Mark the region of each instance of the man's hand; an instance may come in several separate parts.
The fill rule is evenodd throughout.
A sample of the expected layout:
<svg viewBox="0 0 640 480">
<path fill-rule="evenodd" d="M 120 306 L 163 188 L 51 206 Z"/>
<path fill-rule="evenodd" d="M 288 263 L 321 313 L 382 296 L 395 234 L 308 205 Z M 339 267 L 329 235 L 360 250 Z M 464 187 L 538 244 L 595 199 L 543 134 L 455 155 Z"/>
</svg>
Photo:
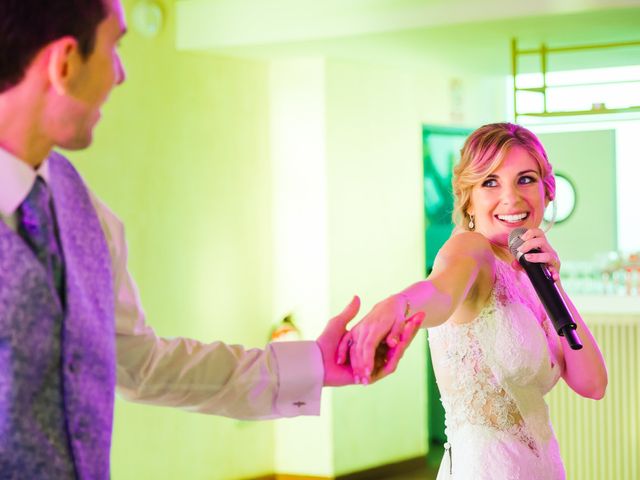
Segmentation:
<svg viewBox="0 0 640 480">
<path fill-rule="evenodd" d="M 342 338 L 346 332 L 346 326 L 358 313 L 360 306 L 360 300 L 358 296 L 354 296 L 349 305 L 339 314 L 329 321 L 323 332 L 317 340 L 317 342 L 322 354 L 324 370 L 324 386 L 336 386 L 349 385 L 354 383 L 353 371 L 349 365 L 342 364 L 338 364 L 337 359 L 338 346 Z"/>
<path fill-rule="evenodd" d="M 352 368 L 349 361 L 349 355 L 353 340 L 351 333 L 346 331 L 346 326 L 358 313 L 360 306 L 360 299 L 356 296 L 348 306 L 337 316 L 330 320 L 326 328 L 317 341 L 322 353 L 324 368 L 324 386 L 338 386 L 356 383 Z M 418 313 L 404 322 L 393 347 L 383 342 L 378 345 L 375 354 L 375 363 L 369 378 L 365 379 L 358 378 L 358 383 L 365 383 L 374 382 L 394 372 L 404 352 L 415 336 L 421 325 L 424 318 L 424 313 Z"/>
<path fill-rule="evenodd" d="M 349 337 L 342 340 L 339 350 L 344 352 L 348 342 L 350 358 L 350 363 L 352 367 L 356 383 L 369 383 L 373 380 L 372 375 L 374 373 L 376 352 L 384 341 L 394 354 L 404 330 L 415 319 L 417 314 L 407 319 L 408 307 L 407 299 L 404 295 L 396 294 L 378 303 L 351 331 Z M 424 318 L 424 314 L 419 315 L 420 323 Z"/>
</svg>

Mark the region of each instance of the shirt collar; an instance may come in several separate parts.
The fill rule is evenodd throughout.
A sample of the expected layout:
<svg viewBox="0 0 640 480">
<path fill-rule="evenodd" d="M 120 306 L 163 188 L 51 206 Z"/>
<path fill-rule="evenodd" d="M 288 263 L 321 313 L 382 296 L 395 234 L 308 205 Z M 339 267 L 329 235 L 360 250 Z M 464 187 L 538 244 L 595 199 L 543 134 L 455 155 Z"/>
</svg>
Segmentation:
<svg viewBox="0 0 640 480">
<path fill-rule="evenodd" d="M 48 159 L 45 159 L 36 171 L 26 163 L 7 151 L 0 147 L 0 191 L 0 215 L 7 217 L 14 215 L 17 209 L 27 196 L 31 189 L 35 181 L 37 175 L 39 175 L 44 179 L 46 183 L 49 183 L 49 168 Z"/>
</svg>

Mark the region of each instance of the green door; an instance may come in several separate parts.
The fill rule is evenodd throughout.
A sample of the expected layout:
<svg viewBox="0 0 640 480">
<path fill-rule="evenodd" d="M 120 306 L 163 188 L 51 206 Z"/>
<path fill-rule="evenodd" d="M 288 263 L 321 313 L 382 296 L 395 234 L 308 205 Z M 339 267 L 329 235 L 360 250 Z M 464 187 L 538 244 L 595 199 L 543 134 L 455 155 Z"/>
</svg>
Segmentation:
<svg viewBox="0 0 640 480">
<path fill-rule="evenodd" d="M 425 271 L 427 275 L 431 272 L 436 254 L 449 237 L 453 229 L 452 217 L 453 197 L 451 182 L 453 167 L 459 161 L 460 151 L 467 137 L 473 130 L 467 129 L 433 126 L 423 126 L 424 207 L 425 215 L 425 236 L 426 260 Z M 435 379 L 429 351 L 427 346 L 427 430 L 429 450 L 429 461 L 440 462 L 442 447 L 446 440 L 444 432 L 444 411 L 440 401 L 440 394 Z"/>
</svg>

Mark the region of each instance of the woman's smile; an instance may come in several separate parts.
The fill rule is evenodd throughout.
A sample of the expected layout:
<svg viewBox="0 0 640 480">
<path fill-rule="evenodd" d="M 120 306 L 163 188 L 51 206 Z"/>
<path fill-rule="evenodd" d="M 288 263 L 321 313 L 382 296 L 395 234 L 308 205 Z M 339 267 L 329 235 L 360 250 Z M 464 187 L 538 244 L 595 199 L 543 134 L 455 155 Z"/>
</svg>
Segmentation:
<svg viewBox="0 0 640 480">
<path fill-rule="evenodd" d="M 529 212 L 521 212 L 523 213 L 509 214 L 498 214 L 494 217 L 501 222 L 512 227 L 518 227 L 523 225 L 529 216 Z"/>
</svg>

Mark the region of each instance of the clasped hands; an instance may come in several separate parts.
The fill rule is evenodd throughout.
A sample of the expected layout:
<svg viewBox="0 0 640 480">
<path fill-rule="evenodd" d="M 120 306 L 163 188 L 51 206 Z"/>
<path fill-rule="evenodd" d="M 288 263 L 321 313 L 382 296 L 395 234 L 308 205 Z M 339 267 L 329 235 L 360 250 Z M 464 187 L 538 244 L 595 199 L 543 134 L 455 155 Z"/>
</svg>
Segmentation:
<svg viewBox="0 0 640 480">
<path fill-rule="evenodd" d="M 401 358 L 422 324 L 425 314 L 421 312 L 407 318 L 408 306 L 406 299 L 403 295 L 394 295 L 377 304 L 359 323 L 350 330 L 346 329 L 348 323 L 355 318 L 360 308 L 360 299 L 356 296 L 340 314 L 331 319 L 317 341 L 322 353 L 324 369 L 324 386 L 339 386 L 357 383 L 368 384 L 376 381 L 394 372 Z"/>
</svg>

